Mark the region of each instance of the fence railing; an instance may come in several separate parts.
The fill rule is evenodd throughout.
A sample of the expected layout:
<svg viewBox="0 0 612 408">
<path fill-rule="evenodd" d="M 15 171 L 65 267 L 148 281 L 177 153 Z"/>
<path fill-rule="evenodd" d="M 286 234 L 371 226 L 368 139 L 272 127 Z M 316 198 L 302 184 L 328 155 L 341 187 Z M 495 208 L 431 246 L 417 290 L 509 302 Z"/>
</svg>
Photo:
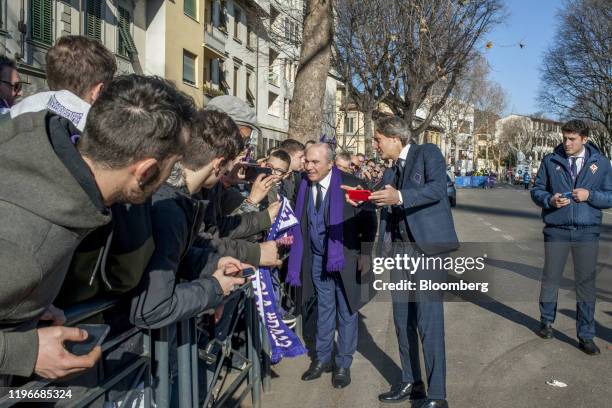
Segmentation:
<svg viewBox="0 0 612 408">
<path fill-rule="evenodd" d="M 70 407 L 84 407 L 102 397 L 121 381 L 130 378 L 130 385 L 121 399 L 121 406 L 130 406 L 139 391 L 139 383 L 144 385 L 143 401 L 145 408 L 151 407 L 153 400 L 157 408 L 177 407 L 181 408 L 198 406 L 209 407 L 229 407 L 228 402 L 246 379 L 247 383 L 238 397 L 231 401 L 237 406 L 250 394 L 254 408 L 260 407 L 261 373 L 260 358 L 262 354 L 259 321 L 252 287 L 249 282 L 224 300 L 225 304 L 235 306 L 227 311 L 232 322 L 223 340 L 213 338 L 209 344 L 219 343 L 218 352 L 211 355 L 210 350 L 206 353 L 200 348 L 196 316 L 160 329 L 148 330 L 132 327 L 108 340 L 102 346 L 103 353 L 109 350 L 138 336 L 142 337 L 142 352 L 124 366 L 107 375 L 94 386 L 66 401 Z M 118 299 L 97 299 L 79 304 L 66 309 L 67 326 L 73 326 L 105 311 L 109 311 L 118 306 Z M 224 387 L 223 393 L 214 397 L 213 393 L 224 363 L 235 354 L 239 355 L 244 363 L 231 383 Z M 231 348 L 231 338 L 237 327 L 237 322 L 244 317 L 246 331 L 246 357 Z M 37 390 L 55 386 L 57 382 L 40 379 L 34 379 L 19 388 L 25 390 Z M 9 407 L 22 401 L 6 395 L 0 398 L 0 408 Z M 176 347 L 176 379 L 171 381 L 171 366 Z M 208 371 L 215 373 L 208 379 Z"/>
</svg>

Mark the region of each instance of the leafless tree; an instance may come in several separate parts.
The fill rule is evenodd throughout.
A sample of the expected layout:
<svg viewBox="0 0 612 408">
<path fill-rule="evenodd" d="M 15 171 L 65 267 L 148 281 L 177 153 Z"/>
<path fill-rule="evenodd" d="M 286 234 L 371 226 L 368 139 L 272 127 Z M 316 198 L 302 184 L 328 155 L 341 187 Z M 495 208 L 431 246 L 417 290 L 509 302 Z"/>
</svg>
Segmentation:
<svg viewBox="0 0 612 408">
<path fill-rule="evenodd" d="M 336 23 L 333 53 L 333 65 L 345 85 L 345 100 L 341 101 L 344 108 L 348 109 L 349 104 L 354 104 L 364 117 L 364 128 L 365 150 L 367 156 L 371 156 L 371 141 L 373 133 L 373 113 L 388 94 L 399 78 L 393 75 L 396 70 L 392 67 L 398 63 L 401 51 L 398 47 L 397 34 L 398 27 L 403 23 L 403 16 L 399 15 L 398 0 L 335 0 L 335 19 Z"/>
<path fill-rule="evenodd" d="M 404 22 L 394 32 L 398 48 L 401 52 L 399 63 L 394 65 L 395 72 L 390 75 L 399 79 L 385 100 L 394 113 L 402 117 L 411 123 L 413 132 L 422 143 L 424 132 L 432 122 L 439 110 L 443 107 L 459 79 L 465 74 L 469 63 L 475 56 L 478 46 L 485 34 L 503 19 L 503 6 L 501 0 L 415 0 L 407 1 L 397 0 L 397 6 Z M 430 102 L 422 121 L 413 121 L 417 112 L 429 98 Z M 434 88 L 441 90 L 435 100 L 431 99 Z"/>
<path fill-rule="evenodd" d="M 540 100 L 543 107 L 564 117 L 584 119 L 593 126 L 594 140 L 605 153 L 610 154 L 612 149 L 612 9 L 608 0 L 567 0 L 563 9 L 559 14 L 560 24 L 553 43 L 545 54 L 542 64 L 542 87 L 540 93 Z"/>
<path fill-rule="evenodd" d="M 515 155 L 519 152 L 525 154 L 529 153 L 534 145 L 535 135 L 532 129 L 532 124 L 530 118 L 523 116 L 516 116 L 508 119 L 501 125 L 501 129 L 499 137 L 499 143 L 505 145 L 509 148 L 511 153 Z"/>
</svg>

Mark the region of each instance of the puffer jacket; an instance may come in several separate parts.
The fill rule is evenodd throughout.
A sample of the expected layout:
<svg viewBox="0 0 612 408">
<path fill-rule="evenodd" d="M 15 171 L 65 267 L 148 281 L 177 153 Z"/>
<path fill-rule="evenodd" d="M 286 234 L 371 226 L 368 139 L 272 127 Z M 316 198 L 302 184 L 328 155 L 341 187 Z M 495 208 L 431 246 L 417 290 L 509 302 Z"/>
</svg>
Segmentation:
<svg viewBox="0 0 612 408">
<path fill-rule="evenodd" d="M 547 227 L 569 228 L 600 227 L 602 220 L 602 209 L 612 208 L 612 172 L 610 160 L 600 153 L 596 146 L 589 142 L 584 146 L 587 150 L 584 163 L 574 186 L 569 166 L 569 161 L 562 144 L 558 145 L 553 152 L 545 156 L 540 166 L 531 195 L 533 201 L 542 208 L 542 218 Z M 589 190 L 589 197 L 587 202 L 578 202 L 571 200 L 569 205 L 559 208 L 551 207 L 550 200 L 555 193 L 572 192 L 576 188 L 583 188 Z"/>
</svg>

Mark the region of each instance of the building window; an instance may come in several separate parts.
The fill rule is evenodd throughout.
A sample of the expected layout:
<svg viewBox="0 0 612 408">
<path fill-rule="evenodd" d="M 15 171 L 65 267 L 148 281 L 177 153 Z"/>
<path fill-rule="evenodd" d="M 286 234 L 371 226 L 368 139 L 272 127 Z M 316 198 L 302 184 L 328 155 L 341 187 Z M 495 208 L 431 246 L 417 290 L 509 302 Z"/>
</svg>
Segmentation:
<svg viewBox="0 0 612 408">
<path fill-rule="evenodd" d="M 133 39 L 131 35 L 130 28 L 131 16 L 129 11 L 122 7 L 118 5 L 118 20 L 117 24 L 118 34 L 118 40 L 117 53 L 122 56 L 126 57 L 130 57 L 137 53 L 136 47 Z"/>
<path fill-rule="evenodd" d="M 253 93 L 252 82 L 253 73 L 248 71 L 247 70 L 246 77 L 246 93 L 247 101 L 253 108 L 255 105 L 255 98 Z"/>
<path fill-rule="evenodd" d="M 272 92 L 268 92 L 268 114 L 276 117 L 280 117 L 280 113 L 279 104 L 280 103 L 278 95 Z"/>
<path fill-rule="evenodd" d="M 225 94 L 229 94 L 229 90 L 230 88 L 226 78 L 227 74 L 224 68 L 224 62 L 223 60 L 219 60 L 219 82 L 221 89 Z"/>
<path fill-rule="evenodd" d="M 239 40 L 240 38 L 240 31 L 239 26 L 241 19 L 241 11 L 238 7 L 234 5 L 234 30 L 233 34 L 234 38 Z"/>
<path fill-rule="evenodd" d="M 233 96 L 238 96 L 239 92 L 238 94 L 239 70 L 239 66 L 234 66 L 233 73 Z"/>
<path fill-rule="evenodd" d="M 253 30 L 252 32 L 251 22 L 250 24 L 247 20 L 247 27 L 246 25 L 247 31 L 247 36 L 246 40 L 247 42 L 246 44 L 248 48 L 254 48 L 255 44 L 255 40 Z"/>
<path fill-rule="evenodd" d="M 101 0 L 88 0 L 86 8 L 85 27 L 86 36 L 98 40 L 102 41 L 103 13 L 103 4 Z"/>
<path fill-rule="evenodd" d="M 197 56 L 183 49 L 183 82 L 195 86 L 196 84 L 196 62 Z"/>
<path fill-rule="evenodd" d="M 227 7 L 226 2 L 225 0 L 221 0 L 219 10 L 220 8 L 219 15 L 219 29 L 220 29 L 226 33 L 227 33 Z"/>
<path fill-rule="evenodd" d="M 195 20 L 197 20 L 197 1 L 195 0 L 184 0 L 184 14 L 194 19 Z"/>
<path fill-rule="evenodd" d="M 53 43 L 53 37 L 52 20 L 53 16 L 52 12 L 53 0 L 31 0 L 30 5 L 31 36 L 32 40 L 44 43 L 50 45 Z"/>
<path fill-rule="evenodd" d="M 354 122 L 355 118 L 353 117 L 347 117 L 345 120 L 344 129 L 345 133 L 349 133 L 350 134 L 354 133 Z"/>
</svg>

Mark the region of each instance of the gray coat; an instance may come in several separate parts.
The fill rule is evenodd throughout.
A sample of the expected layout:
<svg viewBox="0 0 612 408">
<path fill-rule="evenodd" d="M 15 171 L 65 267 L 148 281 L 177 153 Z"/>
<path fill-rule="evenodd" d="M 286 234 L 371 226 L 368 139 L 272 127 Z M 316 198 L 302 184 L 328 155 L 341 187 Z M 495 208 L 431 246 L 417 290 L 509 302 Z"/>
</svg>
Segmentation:
<svg viewBox="0 0 612 408">
<path fill-rule="evenodd" d="M 90 186 L 94 176 L 88 171 L 82 172 L 78 180 L 57 153 L 60 148 L 69 153 L 81 169 L 85 164 L 71 144 L 49 143 L 54 139 L 47 134 L 47 126 L 61 141 L 63 135 L 68 142 L 73 129 L 68 125 L 66 119 L 43 112 L 25 114 L 5 123 L 0 128 L 0 238 L 0 374 L 27 376 L 32 375 L 38 352 L 38 337 L 35 328 L 39 318 L 56 297 L 64 279 L 74 250 L 88 232 L 110 221 L 110 215 L 100 211 L 100 202 L 92 200 L 91 191 L 86 191 L 82 185 L 88 181 Z"/>
</svg>

